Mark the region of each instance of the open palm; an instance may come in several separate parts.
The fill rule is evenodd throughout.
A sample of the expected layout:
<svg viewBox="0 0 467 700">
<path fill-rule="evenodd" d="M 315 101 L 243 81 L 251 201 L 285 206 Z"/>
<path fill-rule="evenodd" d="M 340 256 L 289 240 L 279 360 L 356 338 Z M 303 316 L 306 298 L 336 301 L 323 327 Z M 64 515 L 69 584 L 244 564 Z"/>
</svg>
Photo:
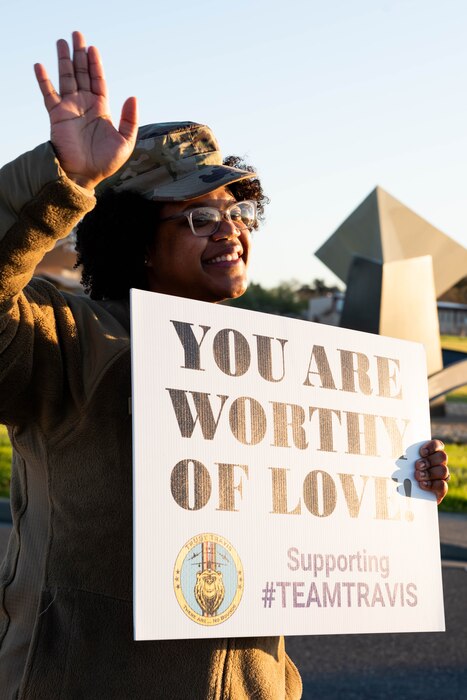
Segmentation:
<svg viewBox="0 0 467 700">
<path fill-rule="evenodd" d="M 42 64 L 36 64 L 35 73 L 49 114 L 51 127 L 51 139 L 63 169 L 70 178 L 84 187 L 93 188 L 103 179 L 114 173 L 129 157 L 134 147 L 137 129 L 137 111 L 135 98 L 129 98 L 123 106 L 118 130 L 113 126 L 109 112 L 106 85 L 99 53 L 95 47 L 86 48 L 83 35 L 78 32 L 73 32 L 73 59 L 71 59 L 68 44 L 63 39 L 57 42 L 59 77 L 59 94 L 54 88 Z"/>
</svg>

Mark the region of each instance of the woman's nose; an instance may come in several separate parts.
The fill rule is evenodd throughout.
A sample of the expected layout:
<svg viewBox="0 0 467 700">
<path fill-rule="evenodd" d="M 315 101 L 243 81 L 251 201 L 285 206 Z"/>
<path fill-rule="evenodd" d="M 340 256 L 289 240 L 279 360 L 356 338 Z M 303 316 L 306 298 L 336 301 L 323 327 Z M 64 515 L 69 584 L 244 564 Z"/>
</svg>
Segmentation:
<svg viewBox="0 0 467 700">
<path fill-rule="evenodd" d="M 232 236 L 239 237 L 242 232 L 231 220 L 224 216 L 221 221 L 218 229 L 211 237 L 215 240 L 219 240 L 231 238 Z"/>
</svg>

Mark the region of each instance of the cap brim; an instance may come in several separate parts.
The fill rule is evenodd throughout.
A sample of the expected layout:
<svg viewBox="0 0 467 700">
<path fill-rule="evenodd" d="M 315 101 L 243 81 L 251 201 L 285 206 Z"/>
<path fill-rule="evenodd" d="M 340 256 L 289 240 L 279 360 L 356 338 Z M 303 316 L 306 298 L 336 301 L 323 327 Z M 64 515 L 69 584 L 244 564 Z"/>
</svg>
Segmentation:
<svg viewBox="0 0 467 700">
<path fill-rule="evenodd" d="M 206 165 L 178 179 L 166 184 L 157 184 L 151 188 L 145 187 L 143 191 L 130 181 L 114 188 L 118 191 L 127 190 L 139 191 L 145 198 L 157 201 L 184 201 L 202 196 L 219 188 L 244 179 L 255 177 L 257 173 L 222 165 Z"/>
</svg>

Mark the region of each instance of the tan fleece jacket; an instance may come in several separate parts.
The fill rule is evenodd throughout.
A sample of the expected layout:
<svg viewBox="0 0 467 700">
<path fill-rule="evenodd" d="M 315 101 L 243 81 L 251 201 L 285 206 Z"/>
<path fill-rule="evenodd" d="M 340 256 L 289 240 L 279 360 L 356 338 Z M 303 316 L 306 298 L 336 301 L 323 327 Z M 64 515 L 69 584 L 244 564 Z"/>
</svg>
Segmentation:
<svg viewBox="0 0 467 700">
<path fill-rule="evenodd" d="M 96 202 L 65 178 L 49 144 L 43 145 L 0 170 L 0 420 L 9 426 L 14 452 L 11 500 L 14 525 L 7 555 L 0 569 L 0 699 L 52 700 L 227 699 L 294 700 L 301 697 L 301 682 L 297 671 L 285 653 L 283 638 L 263 638 L 141 642 L 132 641 L 132 558 L 131 419 L 127 411 L 130 388 L 129 310 L 127 302 L 94 302 L 84 297 L 62 294 L 44 280 L 30 280 L 36 264 L 59 237 L 63 237 Z"/>
</svg>

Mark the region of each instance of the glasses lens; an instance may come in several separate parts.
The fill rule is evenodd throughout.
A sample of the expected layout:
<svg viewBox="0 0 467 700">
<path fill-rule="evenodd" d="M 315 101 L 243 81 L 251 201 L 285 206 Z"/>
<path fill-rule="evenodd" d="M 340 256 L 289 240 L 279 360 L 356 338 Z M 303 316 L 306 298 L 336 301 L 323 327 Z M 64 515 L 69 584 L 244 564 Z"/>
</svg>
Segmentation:
<svg viewBox="0 0 467 700">
<path fill-rule="evenodd" d="M 221 214 L 217 209 L 208 207 L 202 207 L 191 211 L 191 220 L 195 234 L 198 236 L 210 236 L 216 229 L 221 218 Z"/>
<path fill-rule="evenodd" d="M 192 229 L 195 235 L 200 237 L 209 236 L 216 232 L 222 219 L 225 214 L 216 208 L 208 207 L 200 207 L 191 211 L 190 214 Z M 232 204 L 227 209 L 228 217 L 234 225 L 240 228 L 245 227 L 251 230 L 254 226 L 256 221 L 256 209 L 255 202 L 249 201 L 245 201 Z"/>
<path fill-rule="evenodd" d="M 243 201 L 235 204 L 230 207 L 229 210 L 231 220 L 236 224 L 242 225 L 249 229 L 253 229 L 256 219 L 256 211 L 254 203 L 249 201 Z"/>
</svg>

